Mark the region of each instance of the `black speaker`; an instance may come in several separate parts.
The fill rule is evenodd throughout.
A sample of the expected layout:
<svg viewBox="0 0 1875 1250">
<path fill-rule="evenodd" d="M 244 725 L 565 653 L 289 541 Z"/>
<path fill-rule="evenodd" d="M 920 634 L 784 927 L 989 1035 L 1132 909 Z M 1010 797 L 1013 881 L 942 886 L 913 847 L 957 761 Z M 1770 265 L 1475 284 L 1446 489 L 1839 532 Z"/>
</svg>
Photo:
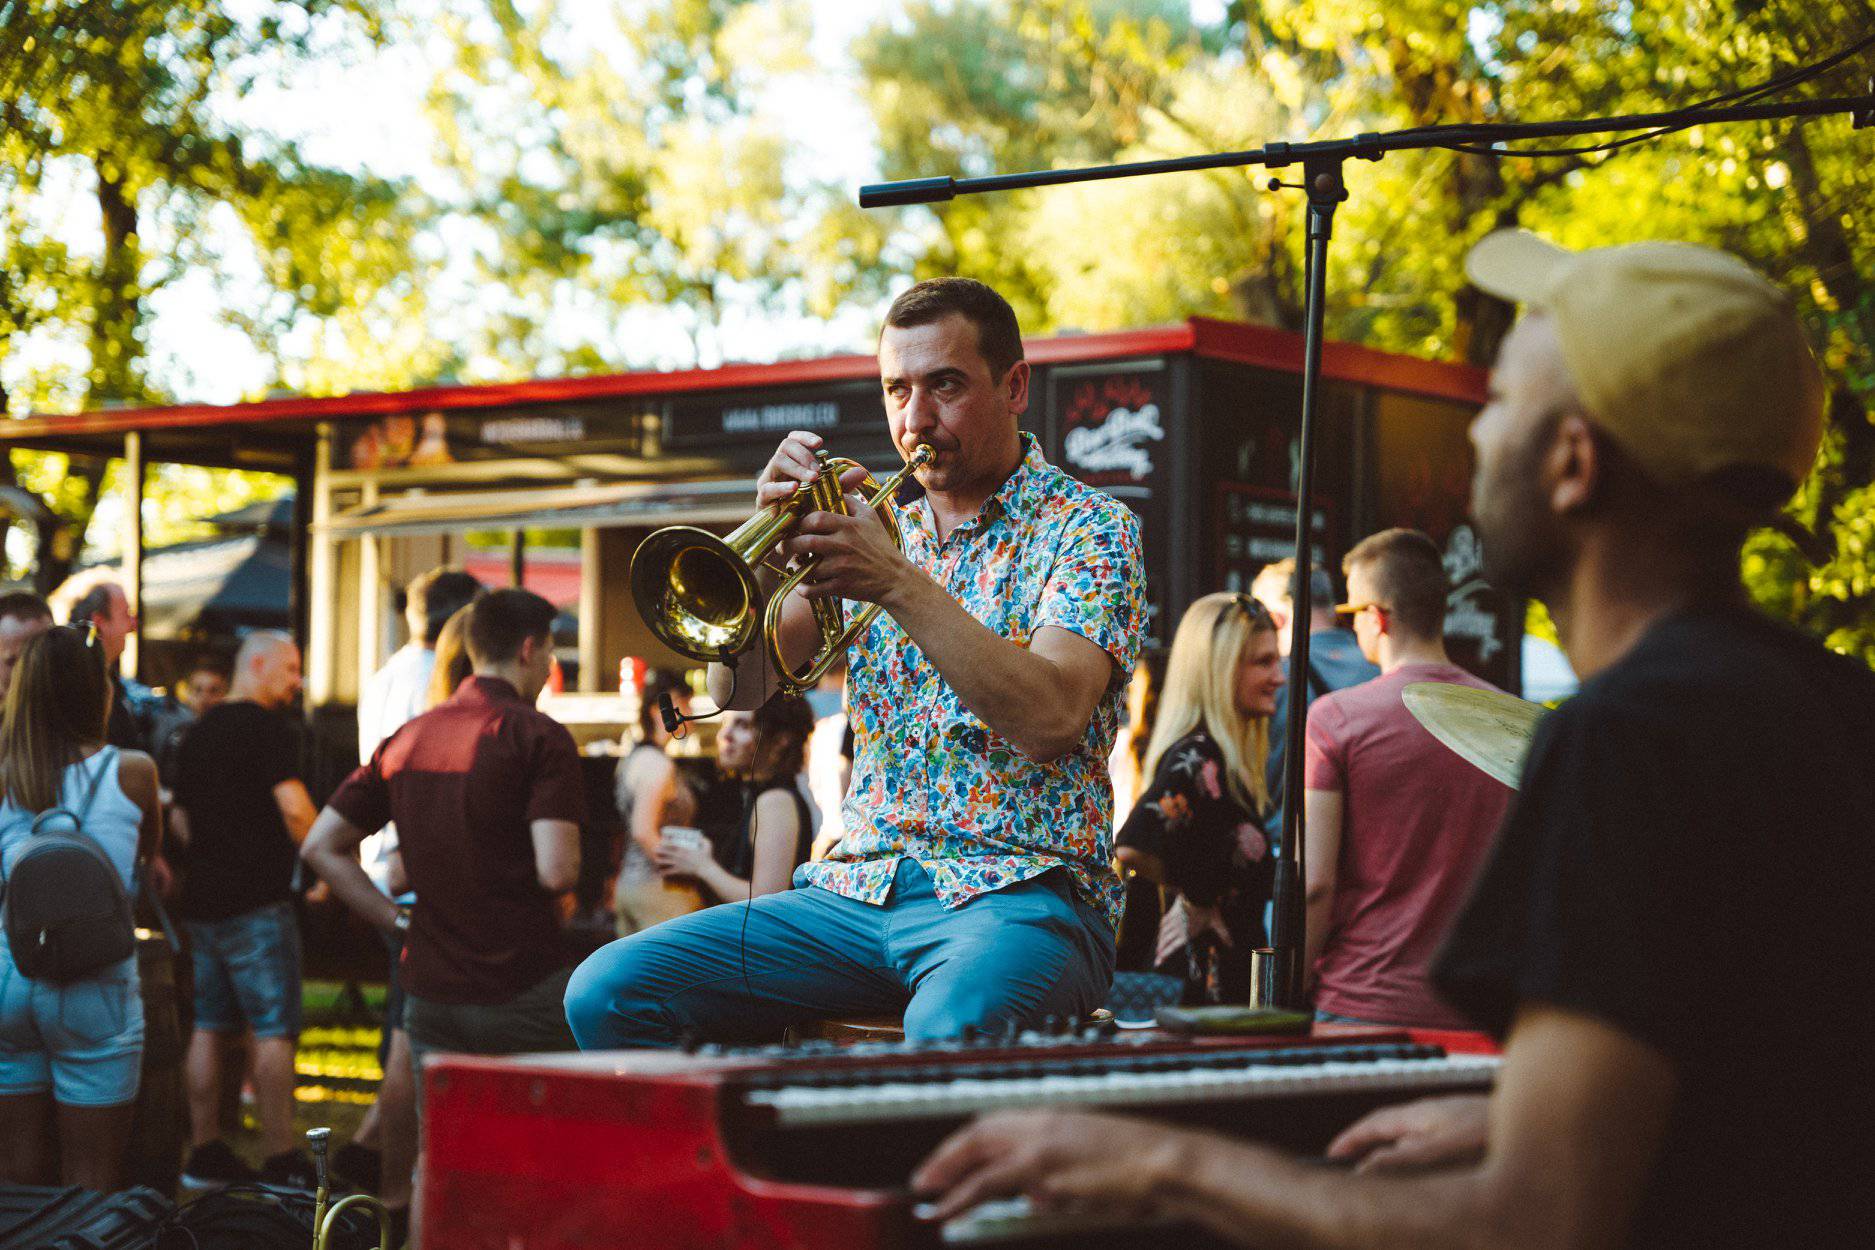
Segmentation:
<svg viewBox="0 0 1875 1250">
<path fill-rule="evenodd" d="M 162 1222 L 174 1211 L 173 1203 L 148 1188 L 136 1188 L 108 1195 L 73 1187 L 0 1186 L 0 1250 L 153 1250 Z"/>
</svg>

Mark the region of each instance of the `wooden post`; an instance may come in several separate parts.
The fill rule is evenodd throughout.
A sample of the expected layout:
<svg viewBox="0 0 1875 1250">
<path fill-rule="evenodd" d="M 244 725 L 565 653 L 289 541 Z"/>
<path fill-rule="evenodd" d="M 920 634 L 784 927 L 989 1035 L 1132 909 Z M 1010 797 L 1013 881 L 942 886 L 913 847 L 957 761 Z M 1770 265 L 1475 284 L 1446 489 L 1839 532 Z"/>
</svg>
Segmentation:
<svg viewBox="0 0 1875 1250">
<path fill-rule="evenodd" d="M 600 672 L 603 645 L 600 546 L 600 529 L 588 526 L 581 530 L 581 580 L 578 613 L 579 691 L 597 693 L 610 688 L 606 676 Z"/>
<path fill-rule="evenodd" d="M 141 432 L 133 430 L 125 434 L 124 467 L 126 503 L 123 536 L 123 590 L 135 625 L 126 639 L 121 670 L 141 681 L 141 613 L 143 585 L 143 555 L 144 535 L 142 517 L 144 494 L 144 462 Z"/>
<path fill-rule="evenodd" d="M 308 624 L 307 681 L 310 707 L 324 707 L 333 700 L 336 689 L 337 642 L 336 617 L 336 545 L 328 527 L 332 519 L 333 509 L 331 478 L 332 426 L 322 422 L 317 429 L 311 478 L 311 530 L 304 540 L 310 541 L 307 613 Z"/>
<path fill-rule="evenodd" d="M 380 540 L 376 535 L 367 533 L 359 538 L 359 556 L 358 687 L 362 690 L 364 682 L 379 668 L 382 659 L 384 587 L 382 578 Z M 368 481 L 361 488 L 361 506 L 368 508 L 378 502 L 378 485 Z"/>
</svg>

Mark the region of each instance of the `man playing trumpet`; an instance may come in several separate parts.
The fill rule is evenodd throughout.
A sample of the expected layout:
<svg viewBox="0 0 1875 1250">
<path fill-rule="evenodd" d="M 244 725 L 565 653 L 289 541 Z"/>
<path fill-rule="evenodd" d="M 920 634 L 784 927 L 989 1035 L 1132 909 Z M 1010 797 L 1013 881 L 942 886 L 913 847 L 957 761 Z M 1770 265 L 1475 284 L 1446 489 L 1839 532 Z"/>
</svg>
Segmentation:
<svg viewBox="0 0 1875 1250">
<path fill-rule="evenodd" d="M 864 501 L 850 500 L 853 515 L 809 512 L 782 550 L 818 562 L 781 611 L 780 652 L 795 666 L 806 662 L 820 639 L 811 600 L 874 602 L 884 609 L 849 652 L 849 714 L 856 733 L 853 780 L 843 810 L 846 835 L 825 860 L 798 869 L 793 890 L 683 917 L 606 946 L 574 973 L 566 1013 L 582 1048 L 670 1045 L 682 1036 L 750 1043 L 810 1019 L 904 1011 L 906 1036 L 925 1040 L 1083 1015 L 1100 1005 L 1109 985 L 1122 892 L 1110 866 L 1111 793 L 1106 764 L 1146 618 L 1138 523 L 1124 506 L 1048 464 L 1018 421 L 1029 405 L 1029 374 L 1014 313 L 999 294 L 972 279 L 940 278 L 911 287 L 889 309 L 878 350 L 887 422 L 902 457 L 928 446 L 933 458 L 915 474 L 924 495 L 898 511 L 902 552 Z M 817 480 L 819 436 L 791 433 L 757 480 L 761 504 L 780 503 Z M 729 708 L 758 707 L 775 688 L 775 675 L 759 647 L 730 669 L 712 665 L 711 692 Z"/>
</svg>

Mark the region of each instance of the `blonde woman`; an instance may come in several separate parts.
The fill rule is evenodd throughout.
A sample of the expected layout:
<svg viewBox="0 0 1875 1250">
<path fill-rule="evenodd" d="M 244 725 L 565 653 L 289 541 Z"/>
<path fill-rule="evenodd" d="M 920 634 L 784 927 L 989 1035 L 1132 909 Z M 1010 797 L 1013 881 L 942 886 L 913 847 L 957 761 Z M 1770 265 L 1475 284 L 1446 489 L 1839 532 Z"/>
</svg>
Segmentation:
<svg viewBox="0 0 1875 1250">
<path fill-rule="evenodd" d="M 690 713 L 690 689 L 680 674 L 656 672 L 647 681 L 639 707 L 636 733 L 617 769 L 616 802 L 625 833 L 620 869 L 615 881 L 613 898 L 618 935 L 624 937 L 708 905 L 695 880 L 665 879 L 655 862 L 663 845 L 662 831 L 665 826 L 696 827 L 702 798 L 693 779 L 668 752 L 672 736 L 662 723 L 659 701 L 667 693 L 680 713 Z"/>
<path fill-rule="evenodd" d="M 434 645 L 435 660 L 430 683 L 426 692 L 425 710 L 433 709 L 451 698 L 472 670 L 472 662 L 467 650 L 466 629 L 472 607 L 470 603 L 450 616 L 439 633 Z"/>
<path fill-rule="evenodd" d="M 1168 898 L 1155 958 L 1156 968 L 1187 980 L 1187 1001 L 1243 1002 L 1248 998 L 1249 950 L 1264 943 L 1262 912 L 1269 895 L 1269 846 L 1260 823 L 1269 799 L 1263 772 L 1268 751 L 1268 723 L 1284 681 L 1275 625 L 1266 609 L 1249 595 L 1220 593 L 1201 598 L 1188 609 L 1173 641 L 1156 722 L 1142 767 L 1149 781 L 1115 841 L 1121 865 L 1161 883 Z"/>
</svg>

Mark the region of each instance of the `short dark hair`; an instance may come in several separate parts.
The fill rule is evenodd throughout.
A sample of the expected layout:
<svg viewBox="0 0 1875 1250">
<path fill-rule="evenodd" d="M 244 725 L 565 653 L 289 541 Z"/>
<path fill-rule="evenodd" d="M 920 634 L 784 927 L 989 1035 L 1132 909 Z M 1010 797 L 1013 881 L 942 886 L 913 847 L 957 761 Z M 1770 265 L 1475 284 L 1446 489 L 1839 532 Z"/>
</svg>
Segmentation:
<svg viewBox="0 0 1875 1250">
<path fill-rule="evenodd" d="M 504 663 L 515 658 L 526 638 L 549 638 L 557 611 L 551 603 L 540 595 L 519 588 L 503 588 L 488 593 L 476 600 L 470 610 L 466 632 L 467 650 L 476 665 Z"/>
<path fill-rule="evenodd" d="M 1015 313 L 1005 298 L 988 285 L 973 279 L 952 276 L 931 279 L 917 283 L 896 298 L 886 314 L 884 324 L 893 328 L 907 328 L 935 323 L 952 314 L 962 315 L 977 328 L 979 352 L 990 368 L 993 377 L 1000 379 L 1024 356 L 1019 325 Z"/>
<path fill-rule="evenodd" d="M 215 653 L 205 652 L 196 655 L 183 671 L 184 679 L 198 673 L 209 673 L 227 679 L 231 679 L 231 666 L 225 658 Z"/>
<path fill-rule="evenodd" d="M 0 620 L 15 619 L 25 622 L 52 621 L 52 611 L 45 599 L 35 593 L 24 591 L 15 591 L 0 594 Z"/>
<path fill-rule="evenodd" d="M 422 642 L 433 648 L 445 624 L 454 613 L 477 599 L 486 589 L 479 580 L 464 570 L 440 566 L 419 575 L 406 586 L 406 616 L 408 620 L 423 620 Z"/>
<path fill-rule="evenodd" d="M 120 585 L 113 580 L 99 580 L 72 604 L 67 623 L 75 625 L 91 624 L 97 616 L 110 616 L 114 593 L 120 595 L 125 593 Z"/>
<path fill-rule="evenodd" d="M 1436 639 L 1442 637 L 1449 582 L 1439 548 L 1429 536 L 1415 529 L 1393 528 L 1369 536 L 1350 549 L 1343 561 L 1344 573 L 1351 574 L 1357 566 L 1369 566 L 1378 603 L 1409 633 L 1423 638 Z"/>
</svg>

